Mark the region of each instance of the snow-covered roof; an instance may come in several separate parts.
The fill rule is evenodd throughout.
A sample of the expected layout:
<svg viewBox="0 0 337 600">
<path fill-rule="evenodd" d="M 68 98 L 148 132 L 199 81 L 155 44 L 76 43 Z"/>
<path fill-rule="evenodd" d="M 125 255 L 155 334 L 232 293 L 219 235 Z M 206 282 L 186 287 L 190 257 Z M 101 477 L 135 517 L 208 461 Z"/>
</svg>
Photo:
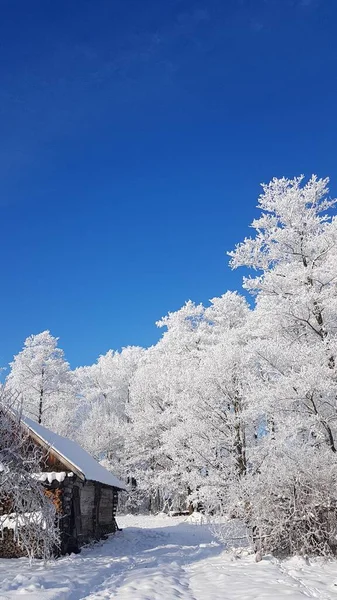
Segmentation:
<svg viewBox="0 0 337 600">
<path fill-rule="evenodd" d="M 110 472 L 101 465 L 87 452 L 77 443 L 55 433 L 27 417 L 22 417 L 22 420 L 29 430 L 37 436 L 44 446 L 48 447 L 62 459 L 72 466 L 74 471 L 78 471 L 85 479 L 94 481 L 121 489 L 126 489 L 125 484 L 117 478 Z"/>
</svg>

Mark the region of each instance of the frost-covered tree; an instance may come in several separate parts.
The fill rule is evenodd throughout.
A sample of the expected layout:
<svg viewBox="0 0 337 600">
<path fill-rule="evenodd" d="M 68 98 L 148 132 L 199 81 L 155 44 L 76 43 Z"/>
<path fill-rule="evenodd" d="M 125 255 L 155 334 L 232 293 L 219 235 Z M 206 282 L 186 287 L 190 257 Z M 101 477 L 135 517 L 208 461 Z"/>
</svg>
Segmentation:
<svg viewBox="0 0 337 600">
<path fill-rule="evenodd" d="M 144 351 L 141 347 L 124 347 L 121 352 L 108 351 L 105 355 L 100 356 L 97 362 L 89 367 L 83 367 L 76 369 L 75 374 L 80 395 L 81 408 L 83 422 L 78 432 L 77 436 L 81 444 L 96 457 L 101 460 L 105 460 L 107 465 L 119 475 L 125 478 L 125 456 L 124 447 L 128 424 L 128 418 L 126 412 L 126 408 L 130 398 L 130 384 Z"/>
<path fill-rule="evenodd" d="M 156 324 L 167 329 L 162 338 L 156 345 L 147 350 L 136 372 L 131 385 L 130 402 L 128 406 L 128 415 L 132 426 L 127 445 L 127 450 L 130 474 L 138 481 L 138 488 L 150 499 L 151 510 L 171 506 L 185 505 L 189 490 L 186 464 L 189 463 L 187 470 L 191 468 L 187 445 L 179 449 L 183 456 L 176 450 L 174 458 L 172 454 L 172 441 L 177 439 L 175 433 L 183 411 L 184 395 L 193 376 L 194 368 L 198 360 L 200 340 L 199 330 L 202 326 L 203 307 L 188 301 L 180 310 L 170 313 Z"/>
<path fill-rule="evenodd" d="M 184 314 L 183 310 L 163 322 L 168 328 L 162 340 L 174 348 L 168 380 L 168 389 L 170 393 L 174 392 L 172 417 L 162 436 L 163 449 L 170 456 L 174 466 L 171 470 L 174 474 L 178 464 L 181 475 L 176 481 L 180 489 L 188 490 L 189 501 L 196 506 L 202 504 L 204 510 L 225 510 L 228 504 L 229 479 L 244 476 L 247 466 L 246 439 L 248 433 L 247 422 L 247 354 L 246 350 L 248 306 L 245 300 L 237 294 L 230 292 L 218 298 L 213 298 L 209 307 L 198 306 L 196 315 L 185 315 L 187 322 L 179 321 Z M 164 359 L 167 364 L 167 352 Z"/>
<path fill-rule="evenodd" d="M 159 321 L 158 326 L 167 328 L 161 340 L 147 351 L 136 373 L 131 386 L 130 417 L 132 424 L 131 434 L 128 444 L 131 470 L 149 496 L 156 499 L 155 506 L 171 505 L 176 508 L 202 503 L 205 508 L 216 510 L 224 503 L 228 488 L 229 477 L 239 477 L 246 472 L 246 341 L 247 334 L 246 323 L 249 313 L 246 301 L 235 293 L 228 293 L 220 298 L 214 298 L 208 308 L 188 302 L 179 310 Z"/>
<path fill-rule="evenodd" d="M 19 400 L 3 389 L 1 393 L 0 406 L 0 535 L 6 530 L 11 531 L 14 540 L 22 551 L 31 558 L 40 557 L 46 559 L 50 558 L 59 545 L 59 532 L 56 521 L 55 508 L 53 504 L 44 493 L 43 488 L 36 475 L 40 470 L 41 452 L 32 443 L 21 420 L 21 406 Z"/>
<path fill-rule="evenodd" d="M 58 338 L 53 337 L 48 330 L 39 334 L 29 336 L 25 341 L 22 351 L 18 353 L 10 364 L 11 370 L 7 378 L 6 387 L 14 393 L 21 394 L 24 414 L 64 435 L 71 435 L 76 419 L 76 407 L 77 403 L 75 383 L 74 378 L 68 363 L 65 359 L 63 350 L 57 347 Z"/>
<path fill-rule="evenodd" d="M 265 212 L 252 225 L 257 231 L 257 238 L 245 240 L 232 255 L 232 266 L 246 265 L 263 272 L 257 278 L 245 278 L 244 286 L 257 295 L 254 317 L 256 330 L 259 335 L 256 350 L 264 377 L 268 379 L 268 385 L 264 385 L 272 413 L 282 411 L 282 418 L 291 411 L 302 420 L 300 425 L 317 444 L 327 444 L 332 452 L 336 452 L 335 430 L 337 405 L 335 389 L 336 376 L 337 308 L 336 280 L 337 276 L 337 219 L 330 217 L 328 211 L 334 207 L 336 201 L 327 198 L 327 180 L 318 180 L 314 177 L 303 186 L 302 177 L 294 180 L 273 180 L 268 186 L 264 186 L 264 193 L 259 200 L 259 207 Z"/>
<path fill-rule="evenodd" d="M 195 483 L 190 485 L 191 489 L 195 489 L 194 498 L 202 502 L 204 508 L 218 511 L 228 510 L 230 481 L 245 476 L 247 469 L 247 437 L 252 436 L 252 428 L 247 421 L 247 396 L 249 388 L 247 341 L 249 334 L 247 323 L 250 311 L 245 300 L 237 294 L 228 292 L 219 298 L 213 298 L 209 307 L 205 309 L 204 318 L 208 328 L 204 332 L 203 348 L 198 366 L 189 386 L 189 393 L 182 419 L 181 436 L 190 447 L 193 453 Z"/>
<path fill-rule="evenodd" d="M 252 350 L 255 356 L 255 376 L 251 399 L 252 410 L 261 424 L 261 437 L 252 467 L 253 480 L 265 491 L 258 496 L 252 485 L 246 504 L 257 528 L 256 532 L 266 549 L 275 549 L 274 525 L 277 520 L 292 527 L 292 549 L 305 552 L 318 549 L 319 527 L 323 527 L 324 515 L 316 509 L 320 505 L 314 490 L 318 471 L 321 488 L 326 492 L 325 505 L 334 506 L 337 496 L 329 482 L 331 475 L 331 464 L 335 464 L 337 424 L 336 367 L 337 335 L 337 219 L 332 215 L 336 202 L 328 197 L 327 180 L 313 177 L 305 184 L 302 177 L 292 179 L 275 179 L 263 187 L 258 206 L 263 214 L 251 224 L 256 231 L 256 237 L 247 239 L 231 253 L 233 267 L 246 266 L 258 271 L 257 277 L 244 279 L 244 287 L 257 297 L 251 325 L 254 335 Z M 304 520 L 307 511 L 316 516 L 312 522 Z M 307 469 L 309 456 L 311 467 Z"/>
</svg>

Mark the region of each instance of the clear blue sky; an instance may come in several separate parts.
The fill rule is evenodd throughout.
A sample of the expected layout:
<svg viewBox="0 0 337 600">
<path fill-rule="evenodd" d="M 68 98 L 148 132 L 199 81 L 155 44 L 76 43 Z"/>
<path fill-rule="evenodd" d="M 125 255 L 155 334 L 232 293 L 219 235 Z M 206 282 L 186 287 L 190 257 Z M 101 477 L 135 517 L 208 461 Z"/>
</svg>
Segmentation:
<svg viewBox="0 0 337 600">
<path fill-rule="evenodd" d="M 72 366 L 90 363 L 107 350 L 131 344 L 150 345 L 160 334 L 153 323 L 168 311 L 177 309 L 188 299 L 203 301 L 241 285 L 241 272 L 230 273 L 225 252 L 249 233 L 248 226 L 254 216 L 259 183 L 275 176 L 318 173 L 331 176 L 331 193 L 337 192 L 337 36 L 337 2 L 330 0 L 0 0 L 0 182 L 2 282 L 1 305 L 0 365 L 5 365 L 20 349 L 26 336 L 47 329 L 57 336 Z"/>
</svg>

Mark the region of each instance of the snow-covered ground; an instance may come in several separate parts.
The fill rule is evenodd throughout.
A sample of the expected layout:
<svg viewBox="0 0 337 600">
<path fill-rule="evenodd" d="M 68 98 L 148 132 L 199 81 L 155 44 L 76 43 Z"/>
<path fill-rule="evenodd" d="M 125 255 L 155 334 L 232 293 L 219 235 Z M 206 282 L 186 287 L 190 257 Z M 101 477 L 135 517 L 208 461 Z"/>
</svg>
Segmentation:
<svg viewBox="0 0 337 600">
<path fill-rule="evenodd" d="M 119 518 L 119 525 L 124 529 L 105 542 L 84 550 L 81 554 L 64 557 L 47 566 L 36 560 L 31 566 L 26 559 L 10 560 L 0 559 L 0 600 L 9 600 L 25 597 L 29 600 L 106 600 L 112 598 L 120 600 L 269 600 L 315 598 L 327 600 L 337 598 L 337 562 L 312 561 L 309 565 L 303 560 L 296 558 L 281 563 L 268 557 L 257 563 L 252 555 L 244 554 L 236 558 L 217 543 L 207 525 L 191 523 L 185 518 L 125 516 Z"/>
</svg>

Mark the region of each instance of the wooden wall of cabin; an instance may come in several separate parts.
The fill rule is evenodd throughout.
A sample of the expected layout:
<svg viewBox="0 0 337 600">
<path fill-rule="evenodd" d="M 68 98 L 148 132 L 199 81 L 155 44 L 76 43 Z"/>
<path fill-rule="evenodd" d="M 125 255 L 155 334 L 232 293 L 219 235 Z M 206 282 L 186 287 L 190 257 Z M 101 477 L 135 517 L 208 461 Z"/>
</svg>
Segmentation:
<svg viewBox="0 0 337 600">
<path fill-rule="evenodd" d="M 91 541 L 100 539 L 106 535 L 115 532 L 117 528 L 115 519 L 118 496 L 116 489 L 93 481 L 81 481 L 75 474 L 72 478 L 66 477 L 62 483 L 55 482 L 45 487 L 59 498 L 61 493 L 62 503 L 62 517 L 59 523 L 61 531 L 61 554 L 75 552 L 85 544 Z"/>
<path fill-rule="evenodd" d="M 115 513 L 116 509 L 116 501 L 117 493 L 115 489 L 96 482 L 88 481 L 79 489 L 81 532 L 79 536 L 80 545 L 92 539 L 98 539 L 107 534 L 116 531 Z"/>
</svg>

